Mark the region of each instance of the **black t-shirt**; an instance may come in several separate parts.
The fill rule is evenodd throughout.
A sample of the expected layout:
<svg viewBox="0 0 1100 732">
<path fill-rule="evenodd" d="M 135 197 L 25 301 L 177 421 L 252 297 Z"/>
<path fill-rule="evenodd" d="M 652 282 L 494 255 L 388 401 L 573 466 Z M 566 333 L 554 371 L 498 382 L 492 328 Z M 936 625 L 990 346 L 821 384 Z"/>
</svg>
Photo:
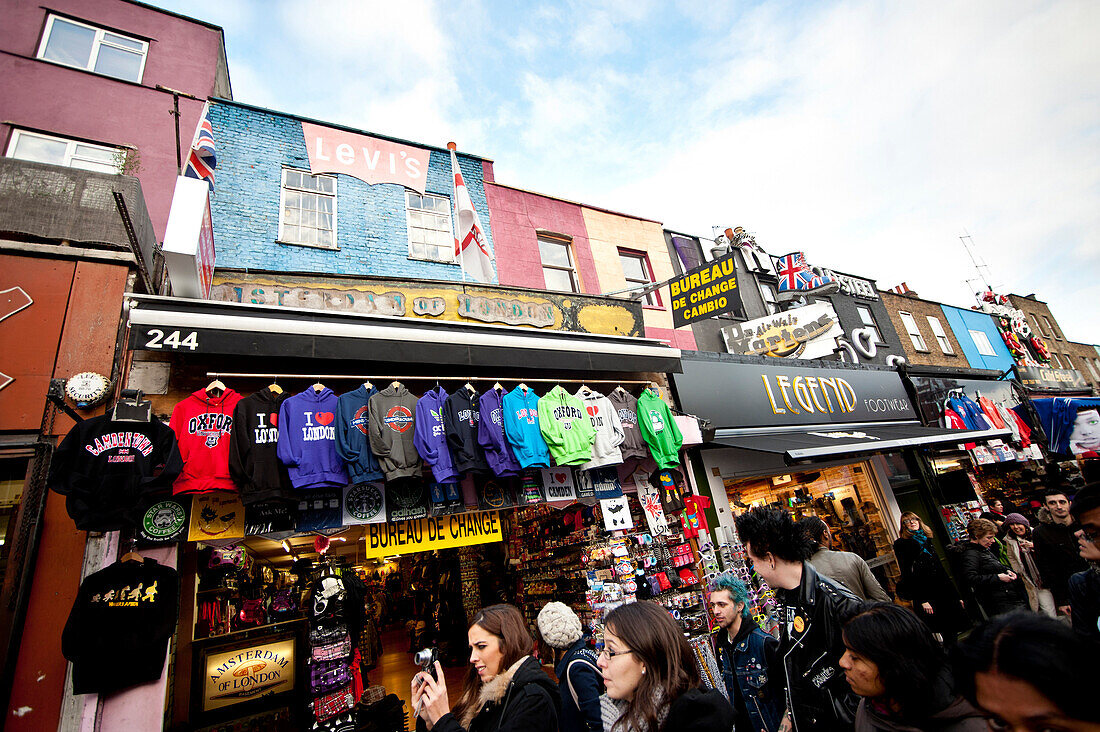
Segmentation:
<svg viewBox="0 0 1100 732">
<path fill-rule="evenodd" d="M 651 474 L 650 483 L 658 490 L 664 513 L 671 519 L 676 514 L 685 509 L 682 496 L 685 485 L 683 475 L 676 469 L 662 469 Z"/>
</svg>

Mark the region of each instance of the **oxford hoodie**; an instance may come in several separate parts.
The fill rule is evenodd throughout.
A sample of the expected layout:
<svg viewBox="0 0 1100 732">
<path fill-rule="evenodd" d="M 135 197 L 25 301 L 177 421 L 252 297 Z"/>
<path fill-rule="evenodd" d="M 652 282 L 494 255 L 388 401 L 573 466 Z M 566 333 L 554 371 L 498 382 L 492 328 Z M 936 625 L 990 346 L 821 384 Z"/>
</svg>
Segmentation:
<svg viewBox="0 0 1100 732">
<path fill-rule="evenodd" d="M 336 450 L 335 430 L 335 414 L 338 404 L 338 397 L 327 387 L 318 392 L 311 387 L 285 400 L 280 407 L 278 421 L 280 428 L 277 446 L 278 457 L 288 468 L 288 473 L 293 487 L 297 489 L 308 489 L 343 486 L 349 482 L 343 463 Z"/>
<path fill-rule="evenodd" d="M 654 389 L 647 388 L 638 399 L 638 413 L 639 428 L 643 437 L 648 445 L 653 458 L 661 469 L 673 467 L 679 464 L 678 454 L 683 442 L 683 437 L 673 418 L 669 407 Z"/>
<path fill-rule="evenodd" d="M 274 499 L 288 498 L 291 485 L 286 466 L 278 459 L 277 448 L 279 429 L 278 415 L 280 406 L 290 395 L 284 392 L 277 393 L 265 388 L 248 397 L 241 399 L 234 408 L 230 439 L 229 466 L 230 473 L 240 490 L 242 501 L 247 504 Z"/>
<path fill-rule="evenodd" d="M 414 438 L 414 447 L 425 463 L 431 468 L 434 479 L 439 483 L 453 483 L 458 481 L 458 474 L 454 467 L 453 462 L 447 442 L 443 417 L 443 406 L 448 395 L 441 386 L 426 393 L 417 401 L 415 413 Z"/>
<path fill-rule="evenodd" d="M 503 408 L 503 397 L 509 392 L 501 390 L 491 389 L 480 396 L 478 403 L 481 416 L 478 428 L 478 442 L 483 449 L 486 460 L 496 476 L 517 475 L 521 468 L 507 439 L 504 431 Z"/>
<path fill-rule="evenodd" d="M 229 470 L 230 435 L 235 407 L 242 397 L 232 389 L 227 389 L 214 398 L 201 389 L 194 392 L 177 404 L 173 410 L 169 424 L 175 434 L 184 466 L 173 486 L 173 494 L 219 491 L 238 492 Z"/>
<path fill-rule="evenodd" d="M 637 398 L 625 390 L 616 389 L 607 396 L 618 415 L 624 435 L 624 440 L 619 446 L 623 461 L 634 459 L 644 459 L 649 456 L 649 450 L 638 426 L 638 419 Z"/>
<path fill-rule="evenodd" d="M 444 404 L 444 422 L 447 441 L 451 451 L 455 469 L 461 473 L 471 470 L 488 471 L 489 467 L 477 438 L 480 416 L 477 392 L 463 387 L 448 396 Z"/>
<path fill-rule="evenodd" d="M 538 406 L 540 399 L 532 390 L 517 387 L 506 394 L 502 400 L 505 433 L 516 457 L 522 468 L 550 466 L 550 454 L 539 424 Z"/>
<path fill-rule="evenodd" d="M 622 464 L 624 458 L 619 447 L 626 438 L 617 412 L 608 398 L 600 393 L 582 388 L 575 395 L 582 403 L 595 432 L 595 439 L 592 446 L 593 459 L 582 465 L 582 469 L 591 469 L 605 466 Z"/>
<path fill-rule="evenodd" d="M 356 389 L 338 397 L 336 417 L 336 446 L 337 452 L 344 462 L 351 483 L 371 482 L 381 480 L 383 476 L 378 460 L 371 451 L 369 443 L 369 399 L 378 392 L 373 386 L 368 388 L 366 384 L 362 384 Z"/>
<path fill-rule="evenodd" d="M 420 456 L 414 447 L 414 429 L 417 398 L 403 385 L 393 382 L 385 389 L 372 396 L 369 403 L 370 445 L 379 462 L 386 480 L 420 475 L 422 465 Z"/>
<path fill-rule="evenodd" d="M 592 446 L 596 435 L 595 430 L 585 411 L 582 402 L 559 385 L 554 388 L 539 400 L 538 409 L 539 425 L 556 465 L 578 465 L 593 459 Z"/>
</svg>

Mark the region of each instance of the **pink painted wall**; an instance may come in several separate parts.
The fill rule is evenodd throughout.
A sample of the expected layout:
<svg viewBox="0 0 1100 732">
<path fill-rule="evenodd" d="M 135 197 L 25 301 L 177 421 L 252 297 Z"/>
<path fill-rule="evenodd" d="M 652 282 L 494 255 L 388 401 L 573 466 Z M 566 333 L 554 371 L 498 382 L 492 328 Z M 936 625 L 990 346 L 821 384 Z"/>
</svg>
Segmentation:
<svg viewBox="0 0 1100 732">
<path fill-rule="evenodd" d="M 580 280 L 582 293 L 599 294 L 601 291 L 580 205 L 491 183 L 486 179 L 485 189 L 488 202 L 499 281 L 503 285 L 546 289 L 538 247 L 536 228 L 572 237 L 576 269 Z"/>
<path fill-rule="evenodd" d="M 48 5 L 52 10 L 92 24 L 121 31 L 150 41 L 142 82 L 135 84 L 35 59 L 49 12 L 33 0 L 7 2 L 0 32 L 0 152 L 6 153 L 13 126 L 108 144 L 135 146 L 139 151 L 141 168 L 138 172 L 158 239 L 163 237 L 176 174 L 175 131 L 171 95 L 154 89 L 159 84 L 205 99 L 214 93 L 222 42 L 219 29 L 121 0 L 59 0 Z M 185 158 L 201 112 L 202 101 L 180 99 L 180 131 Z"/>
</svg>

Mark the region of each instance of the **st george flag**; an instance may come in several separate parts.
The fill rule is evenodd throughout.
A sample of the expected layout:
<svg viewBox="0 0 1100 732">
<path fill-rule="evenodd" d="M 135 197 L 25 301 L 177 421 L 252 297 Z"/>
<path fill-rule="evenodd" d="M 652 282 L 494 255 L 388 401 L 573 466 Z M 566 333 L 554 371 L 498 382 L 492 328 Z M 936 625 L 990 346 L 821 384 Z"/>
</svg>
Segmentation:
<svg viewBox="0 0 1100 732">
<path fill-rule="evenodd" d="M 455 191 L 456 234 L 455 243 L 455 254 L 464 272 L 477 281 L 491 283 L 494 271 L 493 258 L 482 230 L 477 213 L 473 205 L 460 170 L 454 150 L 452 148 L 451 157 Z"/>
<path fill-rule="evenodd" d="M 216 167 L 216 158 L 212 124 L 209 119 L 209 103 L 204 108 L 198 129 L 196 133 L 184 171 L 186 177 L 206 180 L 212 191 L 214 187 L 214 171 Z"/>
</svg>

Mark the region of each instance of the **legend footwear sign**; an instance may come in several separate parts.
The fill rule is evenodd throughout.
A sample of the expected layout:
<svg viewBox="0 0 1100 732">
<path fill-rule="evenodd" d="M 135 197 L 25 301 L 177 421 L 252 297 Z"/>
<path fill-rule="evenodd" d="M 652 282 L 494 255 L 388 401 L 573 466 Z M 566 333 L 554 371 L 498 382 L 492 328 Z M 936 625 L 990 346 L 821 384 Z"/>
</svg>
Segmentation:
<svg viewBox="0 0 1100 732">
<path fill-rule="evenodd" d="M 693 269 L 669 283 L 674 327 L 679 328 L 694 322 L 730 312 L 741 307 L 741 299 L 738 287 L 734 258 L 735 254 L 731 253 Z"/>
</svg>

